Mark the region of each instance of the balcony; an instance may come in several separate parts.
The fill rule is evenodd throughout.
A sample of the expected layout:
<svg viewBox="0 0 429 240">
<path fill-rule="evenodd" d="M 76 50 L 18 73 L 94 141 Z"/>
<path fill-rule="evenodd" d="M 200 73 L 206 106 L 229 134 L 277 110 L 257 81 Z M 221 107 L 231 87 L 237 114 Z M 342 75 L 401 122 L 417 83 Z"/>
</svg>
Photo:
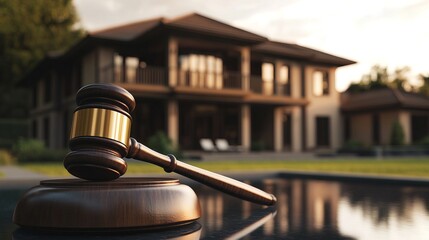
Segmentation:
<svg viewBox="0 0 429 240">
<path fill-rule="evenodd" d="M 264 81 L 261 76 L 256 76 L 252 75 L 251 77 L 250 75 L 250 89 L 253 93 L 265 95 L 291 96 L 290 95 L 290 85 L 288 84 L 283 84 L 279 83 L 275 84 L 271 81 Z"/>
<path fill-rule="evenodd" d="M 235 72 L 212 73 L 202 72 L 180 71 L 178 73 L 178 86 L 183 86 L 195 88 L 218 89 L 242 89 L 242 77 L 241 73 Z"/>
<path fill-rule="evenodd" d="M 121 68 L 110 66 L 100 70 L 100 78 L 107 82 L 112 82 L 130 84 L 135 84 L 147 86 L 168 86 L 168 72 L 166 67 L 156 66 L 133 67 Z M 230 90 L 239 90 L 243 89 L 242 84 L 244 77 L 240 72 L 226 71 L 220 73 L 191 71 L 187 71 L 179 70 L 177 73 L 177 86 L 198 89 L 221 90 L 229 89 Z M 283 96 L 290 96 L 290 84 L 279 84 L 275 85 L 272 81 L 264 81 L 261 76 L 252 75 L 249 80 L 250 82 L 250 91 L 255 94 L 274 96 L 274 95 Z"/>
</svg>

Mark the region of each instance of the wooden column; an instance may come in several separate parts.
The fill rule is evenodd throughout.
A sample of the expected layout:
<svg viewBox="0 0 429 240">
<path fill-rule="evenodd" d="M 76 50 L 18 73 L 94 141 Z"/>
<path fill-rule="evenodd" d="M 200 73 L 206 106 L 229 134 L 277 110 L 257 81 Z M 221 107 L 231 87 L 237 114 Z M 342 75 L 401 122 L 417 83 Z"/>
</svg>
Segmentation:
<svg viewBox="0 0 429 240">
<path fill-rule="evenodd" d="M 248 47 L 243 47 L 241 50 L 241 65 L 242 85 L 242 89 L 246 91 L 249 91 L 250 87 L 250 48 Z"/>
<path fill-rule="evenodd" d="M 168 48 L 168 84 L 171 88 L 172 87 L 177 85 L 178 65 L 178 44 L 177 39 L 173 38 L 169 38 L 168 43 L 167 50 Z"/>
<path fill-rule="evenodd" d="M 179 140 L 179 128 L 178 130 L 179 122 L 179 113 L 178 104 L 177 100 L 169 100 L 167 106 L 168 136 L 172 141 L 174 146 L 178 146 Z"/>
<path fill-rule="evenodd" d="M 274 122 L 274 129 L 273 133 L 274 141 L 274 150 L 277 152 L 281 152 L 283 149 L 283 118 L 284 112 L 283 108 L 279 107 L 274 109 L 274 118 L 273 116 Z"/>
<path fill-rule="evenodd" d="M 241 110 L 241 143 L 245 151 L 249 151 L 251 146 L 251 110 L 249 104 L 244 104 L 246 105 L 242 105 Z"/>
<path fill-rule="evenodd" d="M 302 125 L 301 112 L 301 108 L 299 107 L 293 107 L 291 117 L 292 124 L 291 122 L 292 128 L 291 126 L 292 133 L 291 138 L 292 136 L 292 144 L 291 148 L 293 152 L 301 152 L 302 150 Z"/>
</svg>

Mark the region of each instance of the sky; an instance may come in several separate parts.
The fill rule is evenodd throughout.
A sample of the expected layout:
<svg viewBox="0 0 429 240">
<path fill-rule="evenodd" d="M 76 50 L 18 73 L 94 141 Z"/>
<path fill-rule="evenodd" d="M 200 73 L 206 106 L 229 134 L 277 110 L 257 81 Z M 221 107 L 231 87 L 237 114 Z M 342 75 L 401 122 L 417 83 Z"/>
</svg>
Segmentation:
<svg viewBox="0 0 429 240">
<path fill-rule="evenodd" d="M 429 0 L 266 0 L 217 0 L 213 1 L 193 0 L 73 0 L 80 18 L 80 23 L 86 30 L 91 31 L 155 17 L 163 17 L 172 18 L 193 12 L 197 12 L 203 15 L 266 37 L 272 40 L 298 44 L 352 60 L 359 63 L 339 68 L 336 74 L 336 88 L 340 91 L 345 90 L 352 81 L 356 82 L 376 64 L 387 67 L 391 73 L 397 68 L 408 66 L 411 70 L 409 77 L 414 85 L 421 84 L 417 77 L 419 73 L 429 74 Z"/>
</svg>

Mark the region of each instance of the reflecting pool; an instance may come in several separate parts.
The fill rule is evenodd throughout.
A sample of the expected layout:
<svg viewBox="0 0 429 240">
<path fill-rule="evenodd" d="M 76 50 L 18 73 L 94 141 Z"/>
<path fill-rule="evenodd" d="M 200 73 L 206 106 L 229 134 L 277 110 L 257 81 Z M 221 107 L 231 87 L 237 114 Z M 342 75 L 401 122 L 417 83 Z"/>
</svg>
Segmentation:
<svg viewBox="0 0 429 240">
<path fill-rule="evenodd" d="M 0 239 L 36 239 L 40 238 L 51 239 L 74 239 L 78 237 L 84 239 L 147 239 L 182 239 L 248 239 L 399 239 L 429 239 L 429 187 L 418 187 L 393 185 L 299 179 L 282 179 L 274 178 L 249 183 L 264 190 L 275 194 L 279 203 L 274 207 L 263 207 L 225 195 L 207 187 L 197 184 L 190 186 L 197 192 L 202 208 L 202 218 L 196 223 L 188 226 L 161 232 L 139 232 L 103 235 L 104 234 L 83 234 L 79 235 L 59 234 L 52 236 L 48 234 L 28 231 L 18 228 L 11 223 L 13 209 L 21 194 L 25 191 L 27 187 L 11 188 L 0 190 Z"/>
</svg>

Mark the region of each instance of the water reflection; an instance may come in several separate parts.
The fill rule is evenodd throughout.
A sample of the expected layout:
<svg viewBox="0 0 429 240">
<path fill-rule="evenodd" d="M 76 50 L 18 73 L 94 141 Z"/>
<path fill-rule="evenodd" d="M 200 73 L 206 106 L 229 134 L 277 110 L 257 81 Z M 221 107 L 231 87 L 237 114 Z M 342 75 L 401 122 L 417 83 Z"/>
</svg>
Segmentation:
<svg viewBox="0 0 429 240">
<path fill-rule="evenodd" d="M 400 239 L 413 236 L 413 239 L 429 239 L 429 230 L 425 230 L 429 224 L 429 188 L 396 186 L 392 185 L 344 183 L 340 182 L 296 179 L 274 179 L 252 184 L 268 192 L 274 193 L 278 199 L 277 212 L 260 227 L 247 235 L 249 239 L 271 238 L 302 239 Z M 203 217 L 200 222 L 203 226 L 202 238 L 210 238 L 215 232 L 223 230 L 227 226 L 236 225 L 255 215 L 263 208 L 259 206 L 243 201 L 201 187 L 197 189 L 203 209 Z"/>
<path fill-rule="evenodd" d="M 347 183 L 343 182 L 294 179 L 269 179 L 259 182 L 250 182 L 254 186 L 275 194 L 279 203 L 274 207 L 268 208 L 237 199 L 200 185 L 192 186 L 198 194 L 202 209 L 202 217 L 197 225 L 191 225 L 191 230 L 183 228 L 175 231 L 188 231 L 193 238 L 211 239 L 328 239 L 429 239 L 429 187 L 416 187 L 374 184 Z M 9 239 L 13 231 L 16 227 L 10 222 L 14 205 L 23 191 L 24 190 L 0 190 L 0 239 Z M 146 239 L 154 233 L 142 233 L 138 235 L 130 235 L 131 239 Z M 17 239 L 27 236 L 20 230 Z M 126 235 L 122 234 L 122 238 L 126 239 Z M 104 239 L 111 239 L 110 235 Z"/>
</svg>

